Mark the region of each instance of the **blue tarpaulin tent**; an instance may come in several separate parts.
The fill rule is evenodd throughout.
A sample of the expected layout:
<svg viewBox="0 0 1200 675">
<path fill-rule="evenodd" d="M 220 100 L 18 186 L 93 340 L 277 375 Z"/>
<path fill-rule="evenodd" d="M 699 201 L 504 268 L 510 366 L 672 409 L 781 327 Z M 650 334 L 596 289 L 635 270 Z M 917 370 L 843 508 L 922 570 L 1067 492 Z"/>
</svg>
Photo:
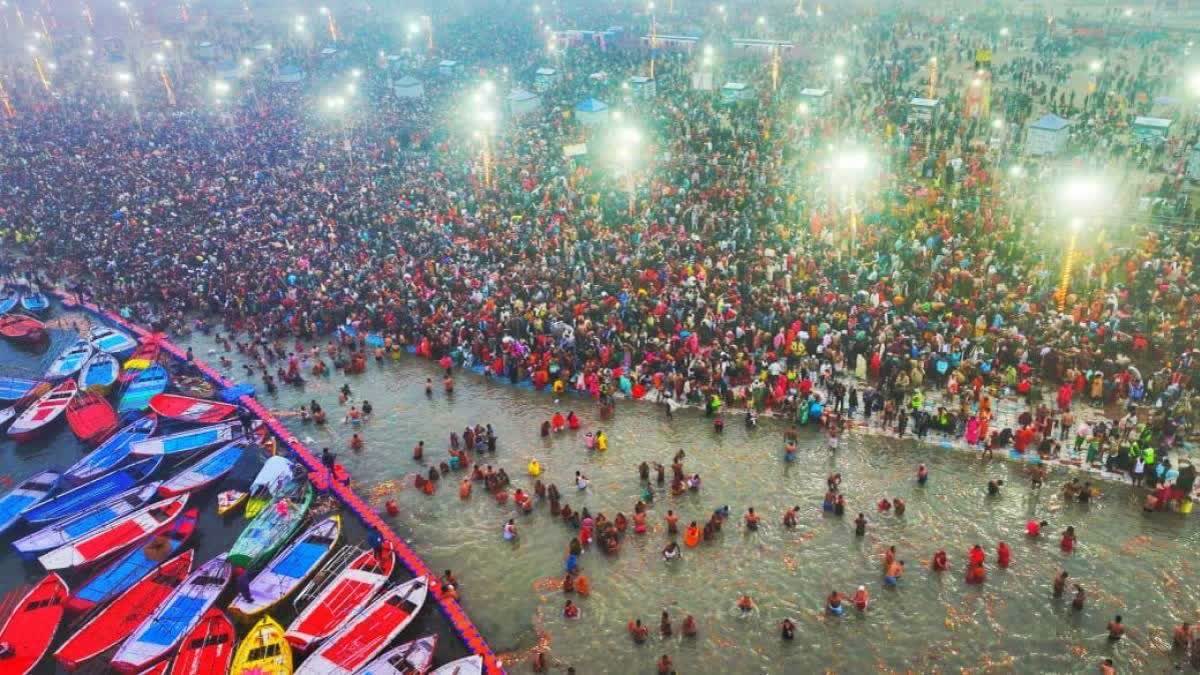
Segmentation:
<svg viewBox="0 0 1200 675">
<path fill-rule="evenodd" d="M 575 112 L 578 119 L 582 124 L 592 125 L 601 123 L 607 119 L 608 115 L 609 106 L 605 103 L 594 98 L 588 98 L 581 102 L 575 106 Z"/>
</svg>

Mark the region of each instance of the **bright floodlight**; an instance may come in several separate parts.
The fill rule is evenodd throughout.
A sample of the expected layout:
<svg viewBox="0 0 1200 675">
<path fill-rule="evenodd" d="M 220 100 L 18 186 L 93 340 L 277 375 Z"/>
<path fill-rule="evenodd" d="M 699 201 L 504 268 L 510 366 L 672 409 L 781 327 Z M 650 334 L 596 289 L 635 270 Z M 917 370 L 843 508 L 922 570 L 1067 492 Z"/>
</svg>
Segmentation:
<svg viewBox="0 0 1200 675">
<path fill-rule="evenodd" d="M 703 54 L 706 56 L 712 56 L 714 52 L 714 48 L 710 45 L 706 45 L 703 49 Z"/>
<path fill-rule="evenodd" d="M 319 8 L 319 12 L 323 15 L 328 15 L 329 11 L 328 7 L 322 6 Z"/>
<path fill-rule="evenodd" d="M 416 34 L 420 32 L 420 25 L 416 22 L 411 22 L 408 27 L 409 34 Z"/>
<path fill-rule="evenodd" d="M 490 93 L 494 92 L 495 88 L 494 82 L 487 80 L 482 83 L 482 88 L 485 92 Z"/>
<path fill-rule="evenodd" d="M 1001 119 L 998 118 L 993 120 L 991 124 L 993 128 L 998 130 L 1003 128 L 1005 122 Z"/>
<path fill-rule="evenodd" d="M 655 3 L 652 1 L 648 3 L 647 7 L 650 11 L 655 9 Z"/>
<path fill-rule="evenodd" d="M 541 9 L 539 5 L 536 4 L 532 6 L 532 10 L 534 14 L 540 13 Z"/>
<path fill-rule="evenodd" d="M 1005 36 L 1009 35 L 1009 29 L 1006 27 L 1002 28 L 999 30 L 1001 36 Z"/>
<path fill-rule="evenodd" d="M 128 9 L 128 4 L 124 1 L 126 0 L 121 0 L 118 4 L 120 8 L 124 9 Z"/>
<path fill-rule="evenodd" d="M 614 120 L 619 121 L 623 120 L 623 111 L 619 110 L 614 110 L 611 114 Z"/>
<path fill-rule="evenodd" d="M 363 73 L 360 68 L 354 68 L 351 72 L 351 76 L 356 79 L 361 77 Z"/>
<path fill-rule="evenodd" d="M 165 56 L 163 53 L 159 52 L 154 55 L 154 58 L 157 62 L 162 63 L 165 61 Z"/>
<path fill-rule="evenodd" d="M 230 91 L 230 85 L 224 81 L 220 80 L 213 82 L 212 88 L 214 93 L 218 96 L 222 96 L 226 94 Z"/>
<path fill-rule="evenodd" d="M 336 109 L 344 107 L 346 100 L 343 96 L 332 96 L 325 99 L 325 106 L 329 109 Z"/>
<path fill-rule="evenodd" d="M 249 58 L 243 58 L 241 62 L 241 64 L 245 67 L 250 67 L 252 64 L 252 60 Z"/>
<path fill-rule="evenodd" d="M 297 15 L 295 19 L 296 23 L 300 24 L 304 24 L 305 23 L 307 19 L 305 15 Z"/>
<path fill-rule="evenodd" d="M 626 146 L 636 146 L 641 142 L 642 136 L 640 131 L 634 127 L 623 127 L 619 132 L 621 140 Z"/>
<path fill-rule="evenodd" d="M 723 14 L 727 11 L 725 5 L 722 4 L 717 6 L 717 9 L 719 13 Z"/>
<path fill-rule="evenodd" d="M 1012 165 L 1009 169 L 1009 174 L 1013 177 L 1020 177 L 1024 175 L 1025 171 L 1024 167 L 1020 165 Z"/>
<path fill-rule="evenodd" d="M 839 68 L 843 68 L 846 64 L 846 56 L 839 54 L 834 57 L 834 63 L 835 67 Z"/>
<path fill-rule="evenodd" d="M 1093 72 L 1097 72 L 1101 70 L 1103 66 L 1102 62 L 1098 60 L 1093 60 L 1089 65 L 1089 70 Z"/>
<path fill-rule="evenodd" d="M 123 71 L 116 73 L 115 77 L 118 82 L 125 83 L 131 82 L 133 78 L 132 74 L 128 72 Z"/>
<path fill-rule="evenodd" d="M 477 121 L 485 125 L 490 125 L 496 121 L 497 115 L 494 110 L 488 108 L 484 108 L 477 111 L 476 114 Z"/>
<path fill-rule="evenodd" d="M 353 95 L 357 92 L 356 84 L 351 83 L 346 86 L 345 90 L 348 95 Z"/>
<path fill-rule="evenodd" d="M 797 111 L 799 115 L 803 116 L 807 116 L 810 111 L 810 106 L 806 103 L 803 102 L 798 104 Z"/>
<path fill-rule="evenodd" d="M 1124 11 L 1124 16 L 1128 17 L 1132 16 L 1134 12 L 1132 8 L 1126 8 Z"/>
<path fill-rule="evenodd" d="M 758 25 L 765 25 L 766 23 L 766 17 L 764 16 L 758 16 L 757 21 Z"/>
<path fill-rule="evenodd" d="M 837 154 L 835 158 L 835 166 L 840 172 L 847 173 L 853 173 L 862 171 L 866 169 L 869 163 L 869 159 L 865 151 L 859 150 L 851 150 Z"/>
<path fill-rule="evenodd" d="M 1089 208 L 1095 208 L 1099 206 L 1103 196 L 1103 190 L 1099 181 L 1089 177 L 1076 177 L 1067 181 L 1059 193 L 1065 206 L 1076 209 Z"/>
</svg>

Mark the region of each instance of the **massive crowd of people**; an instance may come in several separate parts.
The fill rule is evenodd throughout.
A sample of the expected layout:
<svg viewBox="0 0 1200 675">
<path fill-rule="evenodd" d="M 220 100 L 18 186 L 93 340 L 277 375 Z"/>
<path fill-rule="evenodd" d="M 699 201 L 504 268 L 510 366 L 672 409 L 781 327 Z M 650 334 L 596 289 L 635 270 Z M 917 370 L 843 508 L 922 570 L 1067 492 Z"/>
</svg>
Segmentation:
<svg viewBox="0 0 1200 675">
<path fill-rule="evenodd" d="M 450 365 L 482 365 L 496 377 L 606 397 L 616 394 L 704 406 L 713 416 L 740 407 L 795 418 L 865 415 L 899 431 L 941 431 L 988 450 L 1012 447 L 1124 472 L 1156 489 L 1146 507 L 1189 509 L 1196 471 L 1178 453 L 1196 427 L 1200 332 L 1199 236 L 1181 167 L 1195 121 L 1182 118 L 1166 143 L 1142 143 L 1126 129 L 1133 112 L 1149 112 L 1179 81 L 1180 46 L 1128 34 L 1095 65 L 1081 59 L 1081 42 L 1042 21 L 1013 20 L 1002 34 L 994 21 L 936 21 L 914 14 L 773 18 L 769 34 L 794 40 L 775 92 L 769 55 L 738 55 L 726 46 L 730 35 L 769 33 L 746 18 L 656 16 L 655 30 L 703 23 L 721 81 L 745 81 L 754 97 L 733 104 L 692 85 L 702 50 L 643 49 L 650 16 L 582 2 L 543 19 L 525 12 L 479 11 L 438 24 L 436 52 L 424 54 L 424 39 L 393 38 L 367 15 L 343 14 L 336 55 L 264 24 L 215 18 L 190 40 L 209 39 L 230 60 L 254 53 L 250 75 L 214 102 L 211 64 L 171 51 L 160 74 L 144 49 L 113 67 L 65 39 L 48 82 L 25 60 L 8 59 L 0 72 L 12 111 L 0 124 L 0 255 L 7 273 L 59 283 L 141 321 L 184 332 L 198 319 L 265 345 L 296 339 L 325 342 L 342 326 Z M 1066 215 L 1049 192 L 1082 167 L 1111 181 L 1089 206 L 1090 221 L 1064 274 Z M 503 116 L 493 132 L 473 113 L 501 102 L 509 87 L 532 87 L 533 70 L 547 64 L 561 71 L 533 113 Z M 1023 154 L 1025 124 L 1049 111 L 1075 121 L 1057 158 Z M 546 38 L 550 20 L 557 29 L 627 27 L 611 42 Z M 934 80 L 941 108 L 932 124 L 911 118 L 910 101 Z M 587 96 L 610 102 L 609 123 L 593 127 L 573 110 Z M 654 57 L 656 94 L 635 96 L 624 84 Z M 426 87 L 420 98 L 397 98 L 389 86 L 399 74 L 416 75 Z M 993 402 L 1020 397 L 1028 411 L 1011 420 L 995 420 Z M 825 105 L 800 110 L 798 92 L 811 85 L 831 90 Z M 274 83 L 269 76 L 285 63 L 301 64 L 308 77 L 299 83 Z M 871 158 L 851 176 L 835 155 L 848 151 Z M 124 94 L 109 84 L 112 69 L 137 72 Z M 334 111 L 328 92 L 354 89 Z M 443 73 L 439 59 L 456 59 L 465 70 Z M 275 45 L 271 58 L 253 49 L 265 40 Z M 587 154 L 568 156 L 563 147 L 581 143 Z M 995 65 L 980 61 L 980 49 L 995 52 Z M 612 129 L 639 127 L 640 140 Z"/>
</svg>

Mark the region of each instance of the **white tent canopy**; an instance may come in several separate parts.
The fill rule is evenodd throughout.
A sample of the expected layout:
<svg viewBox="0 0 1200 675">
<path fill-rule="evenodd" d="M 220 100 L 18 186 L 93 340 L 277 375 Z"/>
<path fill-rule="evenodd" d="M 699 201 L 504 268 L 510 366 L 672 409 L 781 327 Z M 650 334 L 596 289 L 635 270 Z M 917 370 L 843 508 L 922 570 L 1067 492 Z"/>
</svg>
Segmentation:
<svg viewBox="0 0 1200 675">
<path fill-rule="evenodd" d="M 415 78 L 407 75 L 395 80 L 393 84 L 393 91 L 398 98 L 422 98 L 424 94 L 423 84 Z"/>
<path fill-rule="evenodd" d="M 532 92 L 524 89 L 516 88 L 508 96 L 506 100 L 508 106 L 511 113 L 516 116 L 528 114 L 536 111 L 540 106 L 540 97 Z"/>
</svg>

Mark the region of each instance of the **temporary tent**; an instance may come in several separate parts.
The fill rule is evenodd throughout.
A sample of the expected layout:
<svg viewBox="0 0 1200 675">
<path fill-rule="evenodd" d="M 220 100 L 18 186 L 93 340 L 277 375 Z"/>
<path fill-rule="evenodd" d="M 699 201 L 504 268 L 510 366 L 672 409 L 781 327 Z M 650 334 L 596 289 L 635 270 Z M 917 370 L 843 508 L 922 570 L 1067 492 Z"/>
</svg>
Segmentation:
<svg viewBox="0 0 1200 675">
<path fill-rule="evenodd" d="M 1141 144 L 1158 145 L 1164 142 L 1168 135 L 1173 120 L 1163 118 L 1136 116 L 1132 126 L 1132 132 L 1134 136 Z"/>
<path fill-rule="evenodd" d="M 603 102 L 593 98 L 588 98 L 575 106 L 575 110 L 576 116 L 581 123 L 587 125 L 595 125 L 603 123 L 608 118 L 609 110 L 609 106 Z"/>
<path fill-rule="evenodd" d="M 723 102 L 730 103 L 735 103 L 741 101 L 749 100 L 753 98 L 753 92 L 746 83 L 738 82 L 727 82 L 721 89 L 721 98 Z"/>
<path fill-rule="evenodd" d="M 656 83 L 654 79 L 646 76 L 634 76 L 629 79 L 629 86 L 634 96 L 640 98 L 651 98 L 655 96 L 656 92 Z"/>
<path fill-rule="evenodd" d="M 292 64 L 280 66 L 272 80 L 277 83 L 297 83 L 305 79 L 305 73 L 298 65 Z"/>
<path fill-rule="evenodd" d="M 451 60 L 441 60 L 438 67 L 439 73 L 444 77 L 452 77 L 458 74 L 461 70 L 461 66 L 457 61 Z"/>
<path fill-rule="evenodd" d="M 1068 138 L 1070 122 L 1065 119 L 1051 113 L 1043 116 L 1028 127 L 1026 136 L 1025 147 L 1026 153 L 1033 155 L 1055 155 L 1060 151 Z"/>
<path fill-rule="evenodd" d="M 512 115 L 517 116 L 525 115 L 534 112 L 538 110 L 540 106 L 540 97 L 532 92 L 519 88 L 514 90 L 507 96 L 507 105 Z"/>
<path fill-rule="evenodd" d="M 536 69 L 534 80 L 534 90 L 540 93 L 547 91 L 561 79 L 557 69 L 546 67 Z"/>
<path fill-rule="evenodd" d="M 800 93 L 800 102 L 807 107 L 808 111 L 816 114 L 823 113 L 827 106 L 829 99 L 829 90 L 822 88 L 803 88 Z"/>
<path fill-rule="evenodd" d="M 393 91 L 398 98 L 420 98 L 424 96 L 423 84 L 416 79 L 410 76 L 402 76 L 393 82 Z"/>
<path fill-rule="evenodd" d="M 909 110 L 909 121 L 914 122 L 932 123 L 935 119 L 937 115 L 939 104 L 939 99 L 924 98 L 919 97 L 910 99 Z"/>
<path fill-rule="evenodd" d="M 236 79 L 241 75 L 239 66 L 234 61 L 227 61 L 218 65 L 216 69 L 216 74 L 218 78 L 227 80 Z"/>
</svg>

